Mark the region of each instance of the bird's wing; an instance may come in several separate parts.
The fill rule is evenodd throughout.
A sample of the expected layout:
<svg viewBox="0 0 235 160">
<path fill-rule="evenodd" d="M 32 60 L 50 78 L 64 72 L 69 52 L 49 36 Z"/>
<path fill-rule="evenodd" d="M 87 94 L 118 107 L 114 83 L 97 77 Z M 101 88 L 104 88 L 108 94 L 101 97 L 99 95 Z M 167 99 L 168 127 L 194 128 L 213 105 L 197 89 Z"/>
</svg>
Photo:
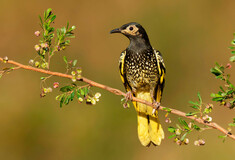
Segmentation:
<svg viewBox="0 0 235 160">
<path fill-rule="evenodd" d="M 158 72 L 159 76 L 157 85 L 155 91 L 155 96 L 153 97 L 156 97 L 156 102 L 160 102 L 161 100 L 163 90 L 165 82 L 165 75 L 166 71 L 164 62 L 162 56 L 160 52 L 154 49 L 154 51 L 157 61 Z"/>
<path fill-rule="evenodd" d="M 120 56 L 119 63 L 119 70 L 121 78 L 122 81 L 127 92 L 130 91 L 132 91 L 130 86 L 127 80 L 125 68 L 124 69 L 125 65 L 124 65 L 126 54 L 126 50 L 122 52 Z"/>
</svg>

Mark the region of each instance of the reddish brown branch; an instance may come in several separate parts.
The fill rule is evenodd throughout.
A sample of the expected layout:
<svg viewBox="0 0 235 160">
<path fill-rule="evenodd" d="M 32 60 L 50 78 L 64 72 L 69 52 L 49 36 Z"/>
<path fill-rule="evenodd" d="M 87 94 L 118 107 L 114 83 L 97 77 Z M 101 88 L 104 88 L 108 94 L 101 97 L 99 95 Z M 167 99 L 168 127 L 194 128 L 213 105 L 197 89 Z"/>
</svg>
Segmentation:
<svg viewBox="0 0 235 160">
<path fill-rule="evenodd" d="M 186 113 L 183 112 L 178 110 L 162 106 L 160 106 L 159 109 L 160 110 L 168 112 L 169 112 L 170 109 L 170 113 L 183 117 L 188 118 L 186 119 L 191 119 L 199 123 L 218 130 L 221 132 L 234 140 L 235 140 L 235 135 L 234 135 L 225 129 L 221 127 L 221 126 L 214 122 L 208 122 L 203 120 L 203 119 L 192 116 L 186 116 Z M 54 72 L 42 69 L 36 68 L 29 66 L 21 64 L 12 60 L 9 60 L 6 62 L 17 66 L 24 69 L 30 70 L 47 74 L 62 77 L 72 79 L 72 75 L 65 74 L 57 72 Z M 117 95 L 127 96 L 125 95 L 127 94 L 117 89 L 95 82 L 84 77 L 81 78 L 77 80 L 82 81 L 91 85 L 108 91 Z M 133 101 L 139 102 L 155 108 L 153 104 L 147 101 L 133 97 Z M 3 61 L 3 58 L 0 57 L 0 61 Z"/>
</svg>

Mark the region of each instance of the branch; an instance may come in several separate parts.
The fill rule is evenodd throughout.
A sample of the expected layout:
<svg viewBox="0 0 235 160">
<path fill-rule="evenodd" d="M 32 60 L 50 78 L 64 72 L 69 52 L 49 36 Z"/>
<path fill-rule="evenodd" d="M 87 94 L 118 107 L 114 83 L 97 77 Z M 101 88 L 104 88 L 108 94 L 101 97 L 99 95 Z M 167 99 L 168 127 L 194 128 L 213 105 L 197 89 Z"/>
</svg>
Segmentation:
<svg viewBox="0 0 235 160">
<path fill-rule="evenodd" d="M 199 123 L 204 125 L 218 130 L 221 132 L 234 140 L 235 140 L 235 135 L 232 134 L 232 133 L 225 129 L 221 127 L 221 126 L 214 122 L 210 122 L 203 120 L 203 119 L 192 116 L 186 116 L 186 113 L 183 112 L 178 110 L 162 106 L 161 105 L 158 109 L 167 112 L 169 112 L 170 109 L 170 113 L 183 117 L 188 118 L 186 119 L 191 119 Z M 26 65 L 16 62 L 12 60 L 8 60 L 7 63 L 12 64 L 24 69 L 39 72 L 50 75 L 62 77 L 72 79 L 72 75 L 65 74 L 37 68 Z M 100 88 L 108 91 L 114 94 L 119 95 L 126 96 L 126 93 L 123 92 L 117 89 L 101 84 L 88 79 L 84 77 L 81 78 L 76 80 L 81 81 L 87 83 L 92 86 Z M 138 102 L 145 104 L 152 107 L 156 109 L 156 107 L 151 103 L 147 101 L 133 97 L 132 100 Z M 4 62 L 4 59 L 0 57 L 0 61 Z"/>
</svg>

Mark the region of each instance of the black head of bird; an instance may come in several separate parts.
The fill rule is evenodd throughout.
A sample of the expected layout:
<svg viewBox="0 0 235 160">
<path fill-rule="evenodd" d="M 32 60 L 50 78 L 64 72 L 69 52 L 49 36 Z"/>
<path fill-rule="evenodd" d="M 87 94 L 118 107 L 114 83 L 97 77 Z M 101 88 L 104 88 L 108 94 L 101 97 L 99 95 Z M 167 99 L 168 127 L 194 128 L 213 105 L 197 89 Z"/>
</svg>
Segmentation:
<svg viewBox="0 0 235 160">
<path fill-rule="evenodd" d="M 147 49 L 151 48 L 151 47 L 148 36 L 144 28 L 139 24 L 135 22 L 131 22 L 123 25 L 119 28 L 113 29 L 114 30 L 110 31 L 111 35 L 113 33 L 121 33 L 127 37 L 130 41 L 130 44 L 128 48 L 131 49 L 137 50 L 142 49 Z"/>
</svg>

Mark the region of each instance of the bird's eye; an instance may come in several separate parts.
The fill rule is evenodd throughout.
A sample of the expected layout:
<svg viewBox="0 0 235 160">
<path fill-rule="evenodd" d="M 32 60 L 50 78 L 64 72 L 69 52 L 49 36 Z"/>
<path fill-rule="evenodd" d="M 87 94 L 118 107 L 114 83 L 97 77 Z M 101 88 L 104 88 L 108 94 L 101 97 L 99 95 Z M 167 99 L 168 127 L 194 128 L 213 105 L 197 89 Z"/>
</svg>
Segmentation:
<svg viewBox="0 0 235 160">
<path fill-rule="evenodd" d="M 132 31 L 133 29 L 133 27 L 130 27 L 129 30 Z"/>
</svg>

